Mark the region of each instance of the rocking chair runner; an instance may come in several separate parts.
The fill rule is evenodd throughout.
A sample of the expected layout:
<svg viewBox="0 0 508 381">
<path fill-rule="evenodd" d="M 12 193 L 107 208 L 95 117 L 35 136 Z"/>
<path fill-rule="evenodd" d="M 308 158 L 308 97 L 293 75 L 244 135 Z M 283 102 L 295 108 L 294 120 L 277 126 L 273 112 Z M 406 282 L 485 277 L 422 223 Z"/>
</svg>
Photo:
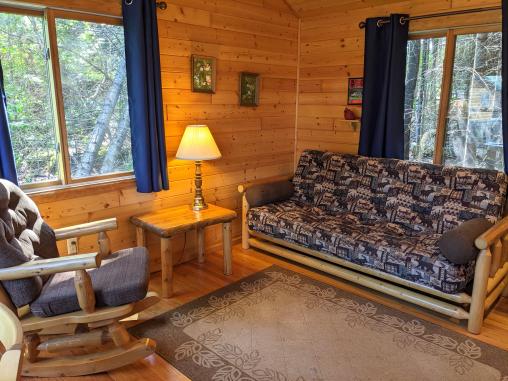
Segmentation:
<svg viewBox="0 0 508 381">
<path fill-rule="evenodd" d="M 133 339 L 119 321 L 136 314 L 156 303 L 159 299 L 155 293 L 147 293 L 149 277 L 147 249 L 139 247 L 119 251 L 110 255 L 109 242 L 106 232 L 117 228 L 116 219 L 93 222 L 53 231 L 42 219 L 34 202 L 15 185 L 5 180 L 0 180 L 0 302 L 9 307 L 13 312 L 29 309 L 29 313 L 20 319 L 24 334 L 25 353 L 22 374 L 26 376 L 54 377 L 87 375 L 106 371 L 126 365 L 154 353 L 155 342 L 149 339 Z M 78 237 L 95 233 L 99 234 L 99 253 L 87 254 L 78 254 Z M 66 239 L 69 256 L 59 257 L 56 241 Z M 74 349 L 89 349 L 81 355 L 68 355 Z M 39 334 L 57 333 L 44 341 Z M 62 334 L 71 329 L 74 334 Z M 65 356 L 60 354 L 66 350 Z"/>
</svg>

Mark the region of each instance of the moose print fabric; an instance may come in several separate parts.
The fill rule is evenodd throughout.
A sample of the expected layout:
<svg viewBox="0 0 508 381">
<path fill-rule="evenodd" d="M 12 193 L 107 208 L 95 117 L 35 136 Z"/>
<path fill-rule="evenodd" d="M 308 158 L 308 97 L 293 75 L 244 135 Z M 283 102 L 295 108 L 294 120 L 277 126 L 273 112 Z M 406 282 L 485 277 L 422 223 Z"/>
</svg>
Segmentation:
<svg viewBox="0 0 508 381">
<path fill-rule="evenodd" d="M 483 217 L 495 222 L 502 214 L 506 196 L 507 178 L 504 173 L 491 170 L 441 166 L 409 162 L 395 159 L 381 159 L 306 150 L 302 155 L 294 178 L 295 194 L 292 199 L 251 209 L 248 215 L 249 229 L 263 233 L 359 264 L 390 273 L 405 279 L 449 293 L 461 292 L 473 278 L 475 262 L 459 265 L 453 264 L 441 255 L 438 245 L 439 239 L 443 233 L 472 218 Z"/>
</svg>

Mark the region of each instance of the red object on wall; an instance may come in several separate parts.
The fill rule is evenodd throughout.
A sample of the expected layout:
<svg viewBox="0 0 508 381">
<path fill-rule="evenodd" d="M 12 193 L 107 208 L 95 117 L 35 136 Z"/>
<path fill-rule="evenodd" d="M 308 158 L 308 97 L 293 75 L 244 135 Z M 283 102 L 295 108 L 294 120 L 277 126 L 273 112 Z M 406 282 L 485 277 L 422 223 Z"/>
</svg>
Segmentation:
<svg viewBox="0 0 508 381">
<path fill-rule="evenodd" d="M 345 120 L 355 120 L 357 119 L 354 113 L 354 111 L 346 107 L 344 110 L 344 116 Z"/>
</svg>

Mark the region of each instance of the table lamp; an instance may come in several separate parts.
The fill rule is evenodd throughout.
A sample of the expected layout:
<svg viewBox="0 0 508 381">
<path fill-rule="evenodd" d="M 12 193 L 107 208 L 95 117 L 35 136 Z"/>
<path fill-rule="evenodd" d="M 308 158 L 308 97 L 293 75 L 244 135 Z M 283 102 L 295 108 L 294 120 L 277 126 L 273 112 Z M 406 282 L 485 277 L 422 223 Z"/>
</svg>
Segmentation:
<svg viewBox="0 0 508 381">
<path fill-rule="evenodd" d="M 196 211 L 204 210 L 208 207 L 204 199 L 202 192 L 202 176 L 201 165 L 203 160 L 212 160 L 221 158 L 221 154 L 207 125 L 188 125 L 185 130 L 175 157 L 178 159 L 187 160 L 195 160 L 195 195 L 192 209 Z"/>
</svg>

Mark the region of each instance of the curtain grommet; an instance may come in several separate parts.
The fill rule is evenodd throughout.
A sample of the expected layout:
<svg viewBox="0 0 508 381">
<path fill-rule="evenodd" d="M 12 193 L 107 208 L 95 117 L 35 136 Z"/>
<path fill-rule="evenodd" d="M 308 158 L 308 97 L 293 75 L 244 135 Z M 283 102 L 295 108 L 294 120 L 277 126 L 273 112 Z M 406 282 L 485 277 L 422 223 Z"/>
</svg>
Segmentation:
<svg viewBox="0 0 508 381">
<path fill-rule="evenodd" d="M 406 17 L 401 16 L 399 21 L 401 25 L 405 25 L 407 21 L 405 18 Z"/>
<path fill-rule="evenodd" d="M 132 4 L 134 0 L 125 0 L 125 4 L 128 6 L 132 5 Z"/>
</svg>

